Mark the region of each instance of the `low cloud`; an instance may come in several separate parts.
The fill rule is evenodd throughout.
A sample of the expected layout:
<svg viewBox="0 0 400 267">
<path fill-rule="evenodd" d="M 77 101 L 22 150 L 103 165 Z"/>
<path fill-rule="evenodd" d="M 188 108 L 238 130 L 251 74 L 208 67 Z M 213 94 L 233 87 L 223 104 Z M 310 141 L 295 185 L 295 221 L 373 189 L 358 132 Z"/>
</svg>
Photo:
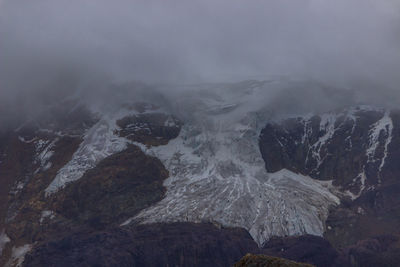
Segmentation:
<svg viewBox="0 0 400 267">
<path fill-rule="evenodd" d="M 176 0 L 163 1 L 159 0 L 118 0 L 114 1 L 98 0 L 1 0 L 0 5 L 0 100 L 3 117 L 31 111 L 75 90 L 84 90 L 88 94 L 94 94 L 110 84 L 135 80 L 152 84 L 167 83 L 193 83 L 255 79 L 264 79 L 273 75 L 281 75 L 317 81 L 331 87 L 338 87 L 361 92 L 356 94 L 363 101 L 396 104 L 399 98 L 400 84 L 400 6 L 397 0 L 376 1 L 372 0 L 339 0 L 335 1 L 305 0 L 294 1 L 284 0 L 251 0 L 247 1 L 231 0 L 196 0 L 192 1 Z"/>
</svg>

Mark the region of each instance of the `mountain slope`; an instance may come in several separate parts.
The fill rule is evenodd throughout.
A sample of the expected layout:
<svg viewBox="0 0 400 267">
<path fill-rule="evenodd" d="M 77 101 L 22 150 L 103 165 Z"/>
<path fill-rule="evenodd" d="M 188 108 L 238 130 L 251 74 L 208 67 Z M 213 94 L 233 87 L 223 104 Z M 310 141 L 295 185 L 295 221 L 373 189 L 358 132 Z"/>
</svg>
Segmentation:
<svg viewBox="0 0 400 267">
<path fill-rule="evenodd" d="M 26 254 L 27 266 L 50 264 L 108 264 L 199 265 L 207 263 L 218 266 L 230 266 L 247 253 L 264 253 L 318 265 L 334 266 L 367 261 L 385 263 L 378 255 L 384 253 L 389 263 L 394 263 L 399 247 L 399 178 L 400 112 L 365 106 L 355 106 L 322 113 L 305 114 L 299 111 L 296 115 L 278 112 L 270 95 L 292 85 L 281 81 L 248 81 L 235 84 L 210 84 L 182 88 L 165 95 L 147 90 L 134 97 L 108 101 L 110 105 L 97 107 L 86 106 L 77 99 L 56 104 L 43 114 L 2 135 L 0 139 L 0 178 L 2 182 L 1 195 L 0 251 L 2 255 L 0 264 L 21 265 Z M 99 240 L 105 240 L 108 247 L 123 246 L 123 251 L 106 251 Z M 149 256 L 154 247 L 160 247 L 157 260 Z M 205 236 L 199 244 L 193 243 Z"/>
</svg>

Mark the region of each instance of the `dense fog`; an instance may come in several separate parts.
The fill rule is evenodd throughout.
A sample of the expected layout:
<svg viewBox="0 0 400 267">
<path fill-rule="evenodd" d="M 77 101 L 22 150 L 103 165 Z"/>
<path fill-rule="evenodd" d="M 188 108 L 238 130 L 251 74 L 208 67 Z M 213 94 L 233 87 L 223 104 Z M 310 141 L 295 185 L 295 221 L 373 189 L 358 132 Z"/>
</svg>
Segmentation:
<svg viewBox="0 0 400 267">
<path fill-rule="evenodd" d="M 330 90 L 317 93 L 314 88 L 306 94 L 286 91 L 272 101 L 282 101 L 290 107 L 290 101 L 309 103 L 336 101 L 341 102 L 349 96 L 360 101 L 391 105 L 398 105 L 400 96 L 400 0 L 377 1 L 373 0 L 263 0 L 195 0 L 191 1 L 177 0 L 117 0 L 113 1 L 99 0 L 0 0 L 0 112 L 3 119 L 36 112 L 44 106 L 77 90 L 93 99 L 116 84 L 138 81 L 155 86 L 169 84 L 163 93 L 167 95 L 173 84 L 190 84 L 216 82 L 231 82 L 249 79 L 264 80 L 279 77 L 310 81 Z M 335 96 L 344 92 L 344 98 Z M 309 97 L 317 98 L 310 102 Z"/>
</svg>

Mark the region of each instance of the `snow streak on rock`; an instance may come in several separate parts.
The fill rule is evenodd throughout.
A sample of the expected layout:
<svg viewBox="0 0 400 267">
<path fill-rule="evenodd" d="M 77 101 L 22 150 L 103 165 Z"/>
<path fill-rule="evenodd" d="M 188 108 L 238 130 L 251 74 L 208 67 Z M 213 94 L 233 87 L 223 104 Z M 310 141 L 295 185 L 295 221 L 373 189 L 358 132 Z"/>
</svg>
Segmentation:
<svg viewBox="0 0 400 267">
<path fill-rule="evenodd" d="M 51 161 L 50 160 L 54 153 L 53 149 L 56 143 L 56 142 L 60 139 L 56 138 L 52 141 L 44 140 L 40 139 L 36 141 L 35 142 L 35 146 L 36 154 L 35 163 L 37 163 L 41 166 L 36 171 L 36 173 L 41 170 L 44 171 L 48 170 L 52 165 Z"/>
<path fill-rule="evenodd" d="M 330 141 L 334 134 L 336 129 L 335 128 L 335 123 L 337 119 L 337 115 L 332 113 L 327 113 L 329 114 L 324 114 L 321 116 L 320 129 L 320 130 L 323 134 L 310 148 L 309 152 L 311 151 L 312 156 L 317 160 L 317 165 L 315 168 L 315 170 L 319 168 L 323 162 L 325 160 L 324 159 L 321 155 L 321 149 Z"/>
<path fill-rule="evenodd" d="M 381 171 L 385 163 L 387 157 L 388 151 L 388 147 L 391 142 L 392 138 L 393 124 L 392 120 L 390 117 L 389 112 L 385 112 L 384 116 L 377 122 L 371 127 L 370 134 L 369 147 L 366 152 L 368 157 L 368 161 L 376 161 L 375 154 L 378 147 L 380 143 L 380 138 L 383 133 L 385 137 L 384 148 L 384 154 L 380 161 L 379 171 Z"/>
<path fill-rule="evenodd" d="M 317 116 L 304 116 L 297 119 L 303 126 L 303 132 L 301 138 L 296 139 L 293 132 L 292 133 L 296 146 L 302 145 L 308 149 L 306 158 L 304 164 L 305 168 L 312 177 L 326 178 L 320 177 L 321 169 L 326 171 L 326 166 L 334 153 L 334 149 L 331 145 L 333 141 L 337 144 L 344 140 L 344 145 L 349 153 L 356 152 L 360 150 L 364 151 L 366 159 L 361 162 L 362 164 L 359 171 L 354 177 L 352 183 L 347 184 L 352 187 L 353 192 L 347 189 L 346 193 L 353 199 L 358 198 L 364 190 L 371 188 L 368 184 L 368 177 L 376 176 L 380 185 L 381 180 L 381 173 L 388 155 L 388 150 L 389 146 L 392 141 L 393 124 L 389 111 L 369 106 L 359 106 L 350 108 L 340 112 L 333 112 L 327 113 Z M 366 138 L 362 134 L 366 132 L 365 127 L 368 132 L 366 139 L 360 143 L 361 138 Z M 313 122 L 319 120 L 319 127 L 313 126 Z M 281 146 L 285 146 L 277 138 L 276 142 Z M 373 122 L 366 123 L 367 120 L 373 120 Z M 283 125 L 285 120 L 279 123 Z"/>
<path fill-rule="evenodd" d="M 0 234 L 0 257 L 2 254 L 2 252 L 8 242 L 10 242 L 10 239 L 5 232 L 4 229 L 3 230 Z"/>
<path fill-rule="evenodd" d="M 94 167 L 103 159 L 111 155 L 119 152 L 126 148 L 127 144 L 127 140 L 116 135 L 115 130 L 117 129 L 116 120 L 130 114 L 126 109 L 121 111 L 109 114 L 105 114 L 100 121 L 96 124 L 85 134 L 84 139 L 77 151 L 74 154 L 70 162 L 60 169 L 57 175 L 50 185 L 46 189 L 46 194 L 48 195 L 55 192 L 70 182 L 77 180 L 82 177 L 86 171 Z"/>
</svg>

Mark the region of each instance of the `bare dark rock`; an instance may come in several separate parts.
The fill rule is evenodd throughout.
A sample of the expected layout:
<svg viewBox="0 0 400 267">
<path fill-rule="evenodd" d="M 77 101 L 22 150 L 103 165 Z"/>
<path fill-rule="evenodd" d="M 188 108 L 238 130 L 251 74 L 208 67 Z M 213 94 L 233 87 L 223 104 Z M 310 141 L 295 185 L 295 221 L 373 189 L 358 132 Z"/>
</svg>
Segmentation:
<svg viewBox="0 0 400 267">
<path fill-rule="evenodd" d="M 257 255 L 247 254 L 247 255 L 243 257 L 240 261 L 235 264 L 234 267 L 312 267 L 313 265 L 303 263 L 299 263 L 292 261 L 280 258 L 263 255 Z"/>
<path fill-rule="evenodd" d="M 380 236 L 359 241 L 357 244 L 350 247 L 345 250 L 346 255 L 351 263 L 355 266 L 364 266 L 368 267 L 377 266 L 383 266 L 387 267 L 392 266 L 400 266 L 400 245 L 399 238 L 392 235 L 387 235 L 385 236 Z"/>
<path fill-rule="evenodd" d="M 266 169 L 270 172 L 275 172 L 285 168 L 304 175 L 308 175 L 316 179 L 329 180 L 334 180 L 334 184 L 350 189 L 357 175 L 363 171 L 363 167 L 366 166 L 366 174 L 369 179 L 368 182 L 372 184 L 377 183 L 377 171 L 379 164 L 367 163 L 366 149 L 369 143 L 369 132 L 372 125 L 383 117 L 384 113 L 379 111 L 359 111 L 355 113 L 356 120 L 350 119 L 344 115 L 336 114 L 336 119 L 334 123 L 334 131 L 330 137 L 326 142 L 319 144 L 318 140 L 327 134 L 329 130 L 321 126 L 322 120 L 320 116 L 314 116 L 310 118 L 294 118 L 285 120 L 280 123 L 270 123 L 265 126 L 261 133 L 259 142 L 261 152 L 266 164 Z M 382 157 L 384 141 L 381 140 L 377 149 L 376 157 L 380 158 Z"/>
<path fill-rule="evenodd" d="M 126 117 L 117 121 L 117 125 L 122 129 L 117 132 L 121 137 L 125 137 L 133 141 L 145 144 L 145 145 L 150 146 L 165 145 L 172 139 L 176 138 L 179 134 L 182 126 L 182 123 L 175 117 L 171 115 L 167 115 L 162 113 L 144 113 Z"/>
<path fill-rule="evenodd" d="M 326 179 L 333 180 L 334 185 L 341 187 L 343 191 L 347 190 L 353 194 L 353 198 L 342 196 L 340 207 L 332 208 L 326 223 L 327 228 L 324 236 L 346 260 L 357 266 L 396 266 L 400 265 L 396 257 L 398 250 L 396 246 L 383 247 L 381 239 L 376 237 L 388 236 L 392 238 L 399 236 L 400 214 L 400 163 L 400 111 L 391 111 L 389 115 L 393 125 L 390 138 L 388 126 L 378 132 L 376 145 L 373 154 L 368 157 L 367 150 L 371 145 L 371 132 L 379 120 L 385 116 L 384 110 L 355 110 L 354 116 L 349 119 L 345 113 L 336 113 L 332 135 L 321 144 L 316 141 L 326 134 L 327 130 L 321 123 L 321 116 L 315 116 L 307 119 L 301 118 L 289 119 L 281 123 L 267 124 L 261 134 L 259 144 L 268 171 L 273 172 L 285 168 L 318 179 Z M 291 258 L 282 251 L 278 256 Z M 359 175 L 365 172 L 365 181 Z M 317 247 L 318 242 L 309 242 Z M 316 247 L 309 251 L 319 251 Z M 322 263 L 316 266 L 326 266 Z M 384 146 L 388 140 L 388 147 Z"/>
<path fill-rule="evenodd" d="M 100 162 L 97 167 L 86 172 L 82 178 L 75 182 L 69 184 L 52 198 L 52 202 L 50 210 L 53 210 L 67 218 L 76 220 L 82 223 L 88 223 L 96 228 L 119 223 L 152 204 L 161 200 L 166 190 L 162 184 L 169 174 L 162 164 L 158 159 L 145 155 L 138 147 L 131 145 L 125 150 L 109 157 Z"/>
<path fill-rule="evenodd" d="M 116 228 L 90 233 L 79 232 L 58 240 L 51 241 L 40 245 L 25 258 L 24 266 L 157 266 L 231 266 L 247 253 L 257 251 L 257 246 L 247 231 L 237 228 L 224 228 L 220 229 L 211 224 L 177 223 L 170 224 L 159 224 L 141 225 L 130 227 Z"/>
<path fill-rule="evenodd" d="M 300 262 L 309 263 L 318 266 L 348 266 L 347 259 L 331 246 L 331 245 L 328 241 L 321 237 L 309 235 L 294 237 L 275 237 L 268 241 L 263 247 L 263 254 L 284 258 Z"/>
</svg>

